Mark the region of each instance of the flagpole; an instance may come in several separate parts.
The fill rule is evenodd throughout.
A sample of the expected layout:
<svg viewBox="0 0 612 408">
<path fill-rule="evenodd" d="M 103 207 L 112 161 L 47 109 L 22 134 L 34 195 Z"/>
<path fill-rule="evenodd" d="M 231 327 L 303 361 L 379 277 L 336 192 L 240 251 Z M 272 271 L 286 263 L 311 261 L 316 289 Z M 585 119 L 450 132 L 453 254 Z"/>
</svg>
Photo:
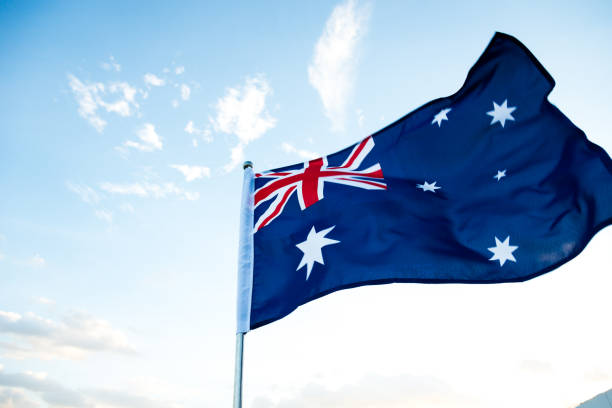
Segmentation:
<svg viewBox="0 0 612 408">
<path fill-rule="evenodd" d="M 243 187 L 241 207 L 238 261 L 237 296 L 237 320 L 236 343 L 233 408 L 242 408 L 242 401 L 243 365 L 244 334 L 250 330 L 250 313 L 252 286 L 253 256 L 253 199 L 254 181 L 253 166 L 251 161 L 245 161 L 243 165 L 244 174 L 243 177 Z"/>
<path fill-rule="evenodd" d="M 233 408 L 242 408 L 242 381 L 243 359 L 243 345 L 244 333 L 240 333 L 236 333 L 236 349 L 235 362 L 234 385 L 234 397 Z"/>
</svg>

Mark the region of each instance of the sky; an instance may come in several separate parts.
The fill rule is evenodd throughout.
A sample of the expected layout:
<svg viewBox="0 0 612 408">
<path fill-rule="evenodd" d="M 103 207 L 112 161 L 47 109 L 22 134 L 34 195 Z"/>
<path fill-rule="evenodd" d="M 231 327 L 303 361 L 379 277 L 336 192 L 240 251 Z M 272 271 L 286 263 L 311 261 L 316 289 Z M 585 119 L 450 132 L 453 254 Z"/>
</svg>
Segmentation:
<svg viewBox="0 0 612 408">
<path fill-rule="evenodd" d="M 454 94 L 496 30 L 517 36 L 536 56 L 558 83 L 549 98 L 593 141 L 612 153 L 610 125 L 612 5 L 609 1 L 569 2 L 446 2 L 389 1 L 241 2 L 21 2 L 1 1 L 0 7 L 0 407 L 191 408 L 229 406 L 233 390 L 237 247 L 243 160 L 252 160 L 257 171 L 304 161 L 348 146 L 433 99 Z M 248 333 L 245 338 L 244 406 L 249 408 L 348 407 L 573 407 L 612 387 L 611 267 L 612 227 L 599 232 L 582 254 L 557 270 L 525 283 L 492 285 L 440 285 L 400 284 L 364 287 L 338 292 L 306 304 L 285 318 Z"/>
</svg>

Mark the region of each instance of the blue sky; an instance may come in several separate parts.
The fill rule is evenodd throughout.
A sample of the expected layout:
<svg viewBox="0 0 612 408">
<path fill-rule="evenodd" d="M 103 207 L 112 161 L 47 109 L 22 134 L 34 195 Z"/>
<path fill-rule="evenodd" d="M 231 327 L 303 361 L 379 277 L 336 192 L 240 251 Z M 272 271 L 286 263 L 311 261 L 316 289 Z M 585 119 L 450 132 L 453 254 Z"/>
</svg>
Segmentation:
<svg viewBox="0 0 612 408">
<path fill-rule="evenodd" d="M 454 93 L 496 30 L 517 36 L 536 56 L 558 82 L 550 98 L 593 141 L 612 152 L 609 124 L 612 5 L 607 1 L 570 2 L 364 2 L 181 2 L 4 2 L 0 6 L 0 211 L 0 407 L 214 407 L 230 403 L 232 388 L 235 316 L 235 278 L 242 160 L 251 159 L 259 171 L 342 149 L 430 100 Z M 246 335 L 245 404 L 246 408 L 319 406 L 522 407 L 550 406 L 569 407 L 612 387 L 611 330 L 605 318 L 612 305 L 609 296 L 612 230 L 599 232 L 583 254 L 555 272 L 523 284 L 488 286 L 389 285 L 344 291 L 308 304 L 284 319 Z"/>
</svg>

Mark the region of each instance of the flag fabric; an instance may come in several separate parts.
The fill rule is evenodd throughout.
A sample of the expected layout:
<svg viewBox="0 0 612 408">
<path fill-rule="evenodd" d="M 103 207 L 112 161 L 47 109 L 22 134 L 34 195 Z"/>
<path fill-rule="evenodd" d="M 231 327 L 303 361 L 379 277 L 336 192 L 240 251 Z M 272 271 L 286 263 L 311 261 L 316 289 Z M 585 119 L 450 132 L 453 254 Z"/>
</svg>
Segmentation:
<svg viewBox="0 0 612 408">
<path fill-rule="evenodd" d="M 612 222 L 612 161 L 603 149 L 589 141 L 547 98 L 554 86 L 554 80 L 524 45 L 509 35 L 497 33 L 470 72 L 462 88 L 452 96 L 434 100 L 347 149 L 308 162 L 255 174 L 249 197 L 248 237 L 252 246 L 241 294 L 242 321 L 238 331 L 248 331 L 283 317 L 302 304 L 335 291 L 363 285 L 399 282 L 434 283 L 492 283 L 524 281 L 550 271 L 573 258 L 583 249 L 595 233 Z"/>
</svg>

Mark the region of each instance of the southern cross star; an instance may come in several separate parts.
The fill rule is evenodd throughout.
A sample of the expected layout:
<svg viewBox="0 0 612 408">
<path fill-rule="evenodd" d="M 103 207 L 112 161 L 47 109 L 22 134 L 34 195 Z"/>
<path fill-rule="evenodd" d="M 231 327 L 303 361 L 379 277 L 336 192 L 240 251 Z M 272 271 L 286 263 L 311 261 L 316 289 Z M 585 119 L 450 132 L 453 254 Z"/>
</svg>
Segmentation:
<svg viewBox="0 0 612 408">
<path fill-rule="evenodd" d="M 507 104 L 507 98 L 500 107 L 497 103 L 493 101 L 494 110 L 486 113 L 494 118 L 491 120 L 490 126 L 497 122 L 501 122 L 500 123 L 503 128 L 506 120 L 510 120 L 515 121 L 511 114 L 517 107 L 508 107 Z"/>
<path fill-rule="evenodd" d="M 419 188 L 423 190 L 424 192 L 427 191 L 433 192 L 435 193 L 437 189 L 441 189 L 441 187 L 437 186 L 436 185 L 437 181 L 432 182 L 434 183 L 429 183 L 426 181 L 424 181 L 424 184 L 417 184 L 417 188 Z"/>
<path fill-rule="evenodd" d="M 325 237 L 335 226 L 317 232 L 313 225 L 305 241 L 298 244 L 295 246 L 303 252 L 303 256 L 300 263 L 296 269 L 296 271 L 306 265 L 306 279 L 307 281 L 314 265 L 315 262 L 324 265 L 324 262 L 321 249 L 325 246 L 338 243 L 341 241 L 330 239 Z"/>
<path fill-rule="evenodd" d="M 492 177 L 496 179 L 497 179 L 498 182 L 501 178 L 506 177 L 506 173 L 507 169 L 505 169 L 502 171 L 498 170 L 497 173 L 498 174 Z"/>
<path fill-rule="evenodd" d="M 494 254 L 489 260 L 492 261 L 498 260 L 501 266 L 503 266 L 507 259 L 513 262 L 517 262 L 512 253 L 519 247 L 509 245 L 509 236 L 508 236 L 502 243 L 496 236 L 495 238 L 496 246 L 487 249 Z"/>
<path fill-rule="evenodd" d="M 431 123 L 432 124 L 437 123 L 440 128 L 443 120 L 448 120 L 447 115 L 452 109 L 450 108 L 445 108 L 447 109 L 442 109 L 439 113 L 435 115 Z"/>
</svg>

